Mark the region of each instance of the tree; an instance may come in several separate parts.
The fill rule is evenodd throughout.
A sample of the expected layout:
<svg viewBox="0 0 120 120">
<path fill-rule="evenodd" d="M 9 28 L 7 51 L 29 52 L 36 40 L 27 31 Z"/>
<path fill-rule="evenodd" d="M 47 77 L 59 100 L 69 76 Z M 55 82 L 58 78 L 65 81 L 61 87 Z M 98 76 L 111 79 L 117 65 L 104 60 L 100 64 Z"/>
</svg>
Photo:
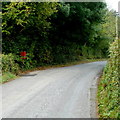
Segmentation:
<svg viewBox="0 0 120 120">
<path fill-rule="evenodd" d="M 54 2 L 48 3 L 50 2 L 40 2 L 42 3 L 33 2 L 29 3 L 25 2 L 13 2 L 11 3 L 3 3 L 3 21 L 2 25 L 3 31 L 3 51 L 4 53 L 8 53 L 13 52 L 11 53 L 19 54 L 20 51 L 26 51 L 32 55 L 30 56 L 35 58 L 33 59 L 40 59 L 39 55 L 40 56 L 43 56 L 47 50 L 48 49 L 50 49 L 49 44 L 48 40 L 47 42 L 47 36 L 49 28 L 50 30 L 51 24 L 48 20 L 49 20 L 51 15 L 55 12 L 57 12 L 56 8 L 58 4 L 59 3 Z M 45 45 L 41 46 L 43 42 L 47 45 Z M 42 46 L 43 47 L 45 48 L 43 50 Z"/>
<path fill-rule="evenodd" d="M 67 59 L 69 54 L 70 58 L 76 54 L 76 49 L 78 50 L 76 59 L 78 56 L 83 55 L 82 51 L 82 47 L 84 46 L 88 47 L 88 51 L 89 53 L 90 49 L 94 48 L 94 46 L 99 44 L 97 39 L 99 28 L 101 24 L 104 20 L 104 16 L 106 12 L 106 7 L 105 3 L 84 3 L 69 2 L 65 3 L 61 3 L 61 5 L 58 9 L 58 11 L 57 13 L 53 15 L 51 22 L 53 27 L 50 35 L 51 40 L 51 44 L 52 44 L 56 47 L 53 47 L 53 53 L 55 50 L 55 54 L 58 53 L 63 55 L 61 56 L 66 56 Z M 56 57 L 55 58 L 57 62 L 60 59 Z M 67 51 L 66 49 L 65 52 L 63 47 L 67 47 Z M 58 46 L 59 44 L 59 47 L 62 49 L 58 49 Z M 54 35 L 54 31 L 55 33 L 57 35 Z M 59 51 L 57 52 L 56 48 Z M 71 52 L 69 51 L 72 50 Z M 98 54 L 98 51 L 97 52 Z"/>
</svg>

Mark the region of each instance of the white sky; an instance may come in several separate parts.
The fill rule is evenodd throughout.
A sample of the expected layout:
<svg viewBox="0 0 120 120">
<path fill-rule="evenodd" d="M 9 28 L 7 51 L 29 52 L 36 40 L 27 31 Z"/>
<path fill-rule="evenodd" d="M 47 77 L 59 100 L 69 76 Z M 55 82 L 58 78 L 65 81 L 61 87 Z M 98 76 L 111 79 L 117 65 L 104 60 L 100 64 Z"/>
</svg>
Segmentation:
<svg viewBox="0 0 120 120">
<path fill-rule="evenodd" d="M 108 8 L 113 9 L 117 11 L 118 11 L 118 3 L 120 0 L 105 0 L 108 5 Z M 119 5 L 119 7 L 120 7 L 120 6 Z"/>
</svg>

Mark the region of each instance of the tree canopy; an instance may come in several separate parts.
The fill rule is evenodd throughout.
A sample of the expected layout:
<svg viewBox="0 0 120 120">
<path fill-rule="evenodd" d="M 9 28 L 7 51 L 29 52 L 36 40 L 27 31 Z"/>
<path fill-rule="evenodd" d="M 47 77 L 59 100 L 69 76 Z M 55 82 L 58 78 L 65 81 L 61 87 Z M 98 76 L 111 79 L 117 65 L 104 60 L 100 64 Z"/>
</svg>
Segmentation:
<svg viewBox="0 0 120 120">
<path fill-rule="evenodd" d="M 111 27 L 111 32 L 107 31 L 110 24 L 114 21 L 114 17 L 111 17 L 112 12 L 108 11 L 104 2 L 60 2 L 61 3 L 55 2 L 7 2 L 3 4 L 3 14 L 2 12 L 3 20 L 2 26 L 3 38 L 3 53 L 7 54 L 9 53 L 13 53 L 17 55 L 22 51 L 27 51 L 28 58 L 31 58 L 34 62 L 36 61 L 39 65 L 44 64 L 50 64 L 61 63 L 69 61 L 79 60 L 83 58 L 97 58 L 106 57 L 109 42 L 112 41 L 112 37 L 114 37 L 114 27 Z"/>
</svg>

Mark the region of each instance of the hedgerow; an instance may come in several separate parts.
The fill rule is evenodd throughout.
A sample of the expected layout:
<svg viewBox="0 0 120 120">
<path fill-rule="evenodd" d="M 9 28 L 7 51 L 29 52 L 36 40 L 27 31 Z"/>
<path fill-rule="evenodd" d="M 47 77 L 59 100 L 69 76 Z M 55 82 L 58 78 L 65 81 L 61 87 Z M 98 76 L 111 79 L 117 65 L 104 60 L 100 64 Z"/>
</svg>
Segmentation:
<svg viewBox="0 0 120 120">
<path fill-rule="evenodd" d="M 120 114 L 119 112 L 120 108 L 119 103 L 119 82 L 120 78 L 119 74 L 120 66 L 119 67 L 120 61 L 120 51 L 119 47 L 120 39 L 119 40 L 115 40 L 110 46 L 109 53 L 110 51 L 110 57 L 107 65 L 104 70 L 103 75 L 100 82 L 98 90 L 98 102 L 99 114 L 100 118 L 120 118 Z"/>
</svg>

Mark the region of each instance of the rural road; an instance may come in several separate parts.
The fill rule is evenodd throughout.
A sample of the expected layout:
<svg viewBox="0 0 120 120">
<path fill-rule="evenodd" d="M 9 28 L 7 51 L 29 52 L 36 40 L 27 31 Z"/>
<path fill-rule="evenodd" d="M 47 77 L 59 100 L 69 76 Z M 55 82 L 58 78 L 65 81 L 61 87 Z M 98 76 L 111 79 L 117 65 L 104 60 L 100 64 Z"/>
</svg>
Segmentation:
<svg viewBox="0 0 120 120">
<path fill-rule="evenodd" d="M 5 118 L 88 118 L 95 117 L 96 113 L 95 107 L 95 98 L 97 83 L 97 79 L 106 63 L 105 61 L 100 61 L 102 62 L 96 62 L 88 63 L 77 65 L 67 67 L 55 68 L 44 70 L 31 72 L 28 74 L 24 75 L 17 79 L 2 85 L 2 117 Z"/>
</svg>

